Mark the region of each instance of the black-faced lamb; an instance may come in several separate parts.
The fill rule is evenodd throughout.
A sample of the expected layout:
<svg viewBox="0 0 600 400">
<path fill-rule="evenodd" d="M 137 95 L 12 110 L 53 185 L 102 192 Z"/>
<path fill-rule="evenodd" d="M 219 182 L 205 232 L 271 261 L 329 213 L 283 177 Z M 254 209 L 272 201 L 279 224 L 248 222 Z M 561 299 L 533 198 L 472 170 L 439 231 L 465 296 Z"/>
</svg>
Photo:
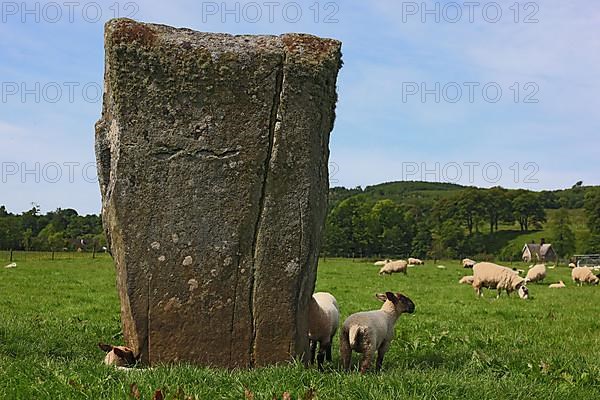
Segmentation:
<svg viewBox="0 0 600 400">
<path fill-rule="evenodd" d="M 370 367 L 376 351 L 377 353 L 376 368 L 378 372 L 381 368 L 384 356 L 389 348 L 394 335 L 394 327 L 397 320 L 402 313 L 414 313 L 415 306 L 412 300 L 400 293 L 387 292 L 383 294 L 377 294 L 376 297 L 384 303 L 379 310 L 361 312 L 350 315 L 344 322 L 340 336 L 340 349 L 343 366 L 347 371 L 350 367 L 352 350 L 363 354 L 360 366 L 361 373 L 365 373 Z"/>
<path fill-rule="evenodd" d="M 118 368 L 126 368 L 134 366 L 137 363 L 138 359 L 133 350 L 128 347 L 124 346 L 114 346 L 109 344 L 99 343 L 98 345 L 100 349 L 101 349 L 107 353 L 104 359 L 104 364 L 114 366 Z"/>
<path fill-rule="evenodd" d="M 319 371 L 323 369 L 323 363 L 326 357 L 327 361 L 332 361 L 331 348 L 332 340 L 337 330 L 339 323 L 339 308 L 335 297 L 329 293 L 323 292 L 319 292 L 313 294 L 309 304 L 309 325 L 308 334 L 310 346 L 310 362 L 314 363 L 318 343 L 319 349 L 317 357 Z"/>
</svg>

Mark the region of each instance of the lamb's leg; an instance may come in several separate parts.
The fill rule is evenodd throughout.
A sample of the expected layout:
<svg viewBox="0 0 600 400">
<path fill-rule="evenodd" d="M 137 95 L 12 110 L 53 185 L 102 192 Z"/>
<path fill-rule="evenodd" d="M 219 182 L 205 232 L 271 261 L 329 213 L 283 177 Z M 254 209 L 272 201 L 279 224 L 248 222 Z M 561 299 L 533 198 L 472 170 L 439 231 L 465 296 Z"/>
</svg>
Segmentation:
<svg viewBox="0 0 600 400">
<path fill-rule="evenodd" d="M 360 372 L 363 374 L 367 372 L 370 367 L 374 353 L 374 352 L 371 348 L 367 348 L 364 352 L 361 361 L 360 368 Z"/>
<path fill-rule="evenodd" d="M 349 370 L 351 361 L 351 353 L 352 351 L 350 347 L 349 341 L 348 332 L 342 332 L 340 335 L 340 353 L 344 370 Z"/>
<path fill-rule="evenodd" d="M 320 342 L 319 347 L 319 351 L 317 357 L 318 367 L 319 371 L 323 371 L 323 364 L 325 360 L 326 355 L 326 351 L 331 348 L 331 343 L 326 343 Z"/>
<path fill-rule="evenodd" d="M 376 370 L 378 373 L 381 369 L 385 353 L 386 353 L 389 348 L 389 343 L 384 343 L 379 349 L 378 351 L 376 363 Z"/>
<path fill-rule="evenodd" d="M 328 346 L 326 348 L 326 360 L 331 362 L 332 360 L 332 354 L 331 349 L 332 347 L 333 335 L 330 339 Z"/>
<path fill-rule="evenodd" d="M 315 360 L 316 351 L 317 345 L 317 341 L 311 340 L 310 341 L 310 361 L 309 359 L 310 364 L 314 364 Z"/>
</svg>

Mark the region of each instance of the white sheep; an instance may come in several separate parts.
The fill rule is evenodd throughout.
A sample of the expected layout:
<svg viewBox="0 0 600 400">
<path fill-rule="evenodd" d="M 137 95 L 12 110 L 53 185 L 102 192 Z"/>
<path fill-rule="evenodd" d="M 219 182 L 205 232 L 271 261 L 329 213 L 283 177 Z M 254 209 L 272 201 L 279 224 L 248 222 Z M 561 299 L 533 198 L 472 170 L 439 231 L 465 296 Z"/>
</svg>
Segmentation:
<svg viewBox="0 0 600 400">
<path fill-rule="evenodd" d="M 114 366 L 118 368 L 123 368 L 130 367 L 134 366 L 137 362 L 139 357 L 135 355 L 133 350 L 128 347 L 124 346 L 114 346 L 107 344 L 99 343 L 98 345 L 100 349 L 101 349 L 107 353 L 104 359 L 104 364 Z"/>
<path fill-rule="evenodd" d="M 388 263 L 393 261 L 389 259 L 387 259 L 385 260 L 376 261 L 374 264 L 376 266 L 383 266 Z"/>
<path fill-rule="evenodd" d="M 500 297 L 501 290 L 506 290 L 508 297 L 512 291 L 517 291 L 521 299 L 528 299 L 528 290 L 525 279 L 521 277 L 509 268 L 488 262 L 481 262 L 474 265 L 473 270 L 474 280 L 472 285 L 478 296 L 483 296 L 482 288 L 497 289 L 498 293 L 497 297 Z"/>
<path fill-rule="evenodd" d="M 565 288 L 566 286 L 562 280 L 560 280 L 559 283 L 554 283 L 549 285 L 549 288 Z"/>
<path fill-rule="evenodd" d="M 393 261 L 388 263 L 381 268 L 379 272 L 379 275 L 396 273 L 400 273 L 401 272 L 407 275 L 407 265 L 408 267 L 407 261 L 403 260 L 396 260 L 398 261 Z"/>
<path fill-rule="evenodd" d="M 379 310 L 369 311 L 352 314 L 345 320 L 340 337 L 340 350 L 343 366 L 346 370 L 350 368 L 352 350 L 363 354 L 360 366 L 361 373 L 365 373 L 369 368 L 376 351 L 377 353 L 376 368 L 378 372 L 381 368 L 384 356 L 389 348 L 394 335 L 394 326 L 401 313 L 413 313 L 415 309 L 414 303 L 407 297 L 399 293 L 386 292 L 385 294 L 376 294 L 376 297 L 384 303 Z"/>
<path fill-rule="evenodd" d="M 546 268 L 545 264 L 538 264 L 529 269 L 529 271 L 528 271 L 525 279 L 529 282 L 540 282 L 544 280 L 546 276 Z"/>
<path fill-rule="evenodd" d="M 13 263 L 7 265 L 3 268 L 9 269 L 18 267 L 17 266 L 17 264 L 13 262 Z"/>
<path fill-rule="evenodd" d="M 568 265 L 569 268 L 575 268 L 576 266 L 576 264 L 572 262 L 571 261 Z"/>
<path fill-rule="evenodd" d="M 467 284 L 472 285 L 474 278 L 474 276 L 472 275 L 467 275 L 469 276 L 464 276 L 459 280 L 459 284 Z"/>
<path fill-rule="evenodd" d="M 408 264 L 411 265 L 424 265 L 424 261 L 421 260 L 417 258 L 411 258 L 413 257 L 409 258 L 408 259 Z"/>
<path fill-rule="evenodd" d="M 319 370 L 322 370 L 322 365 L 325 358 L 329 361 L 332 361 L 331 350 L 332 340 L 337 330 L 339 323 L 339 308 L 335 297 L 329 293 L 323 292 L 319 292 L 313 294 L 309 304 L 309 315 L 308 334 L 310 345 L 310 362 L 314 363 L 317 346 L 317 342 L 319 345 L 319 349 L 317 358 Z"/>
<path fill-rule="evenodd" d="M 600 282 L 599 278 L 593 274 L 592 270 L 588 267 L 575 267 L 572 271 L 572 280 L 580 286 L 584 283 L 588 283 L 596 285 Z"/>
<path fill-rule="evenodd" d="M 472 268 L 476 263 L 475 261 L 468 258 L 466 258 L 462 260 L 463 269 L 464 268 Z"/>
</svg>

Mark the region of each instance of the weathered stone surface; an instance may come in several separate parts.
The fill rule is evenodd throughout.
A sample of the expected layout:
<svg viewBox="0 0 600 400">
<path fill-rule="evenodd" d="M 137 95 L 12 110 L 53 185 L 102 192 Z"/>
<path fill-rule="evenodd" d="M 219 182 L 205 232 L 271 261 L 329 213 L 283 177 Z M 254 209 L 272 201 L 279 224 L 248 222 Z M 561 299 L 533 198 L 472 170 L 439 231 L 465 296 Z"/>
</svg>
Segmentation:
<svg viewBox="0 0 600 400">
<path fill-rule="evenodd" d="M 314 287 L 318 251 L 326 208 L 328 184 L 328 142 L 333 123 L 336 98 L 335 85 L 341 57 L 339 41 L 298 34 L 275 36 L 238 36 L 204 33 L 120 19 L 107 22 L 105 36 L 106 62 L 103 114 L 96 127 L 96 149 L 103 206 L 103 220 L 116 266 L 125 344 L 139 351 L 145 363 L 188 361 L 212 366 L 243 367 L 267 365 L 307 353 L 307 304 Z"/>
</svg>

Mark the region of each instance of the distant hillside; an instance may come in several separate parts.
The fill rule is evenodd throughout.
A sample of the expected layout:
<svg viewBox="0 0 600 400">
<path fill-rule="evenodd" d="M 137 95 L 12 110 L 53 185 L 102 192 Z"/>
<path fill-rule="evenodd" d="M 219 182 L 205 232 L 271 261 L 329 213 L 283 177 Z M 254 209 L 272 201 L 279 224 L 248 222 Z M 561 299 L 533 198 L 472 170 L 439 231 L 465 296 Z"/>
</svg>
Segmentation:
<svg viewBox="0 0 600 400">
<path fill-rule="evenodd" d="M 329 254 L 344 255 L 373 255 L 406 256 L 410 254 L 425 257 L 437 254 L 450 257 L 475 255 L 513 259 L 518 258 L 523 245 L 534 240 L 538 242 L 543 238 L 548 240 L 557 235 L 556 221 L 561 212 L 572 240 L 565 239 L 569 253 L 590 250 L 590 232 L 584 206 L 585 194 L 599 188 L 592 186 L 584 186 L 580 183 L 568 189 L 536 192 L 523 189 L 504 189 L 499 187 L 487 189 L 448 183 L 413 181 L 401 181 L 356 188 L 332 187 L 329 193 L 329 210 L 324 241 L 324 251 Z"/>
<path fill-rule="evenodd" d="M 334 187 L 330 189 L 329 199 L 331 208 L 341 201 L 349 197 L 358 195 L 373 201 L 384 199 L 389 199 L 399 202 L 411 202 L 415 200 L 434 201 L 441 198 L 454 196 L 464 190 L 475 188 L 471 186 L 465 186 L 451 183 L 412 181 L 398 181 L 383 183 L 366 187 L 363 189 L 359 187 L 350 189 L 342 187 Z M 585 193 L 597 186 L 575 186 L 571 188 L 538 192 L 544 204 L 544 208 L 551 209 L 557 209 L 563 207 L 569 209 L 578 209 L 583 208 Z M 522 191 L 525 189 L 507 189 L 508 193 Z"/>
</svg>

